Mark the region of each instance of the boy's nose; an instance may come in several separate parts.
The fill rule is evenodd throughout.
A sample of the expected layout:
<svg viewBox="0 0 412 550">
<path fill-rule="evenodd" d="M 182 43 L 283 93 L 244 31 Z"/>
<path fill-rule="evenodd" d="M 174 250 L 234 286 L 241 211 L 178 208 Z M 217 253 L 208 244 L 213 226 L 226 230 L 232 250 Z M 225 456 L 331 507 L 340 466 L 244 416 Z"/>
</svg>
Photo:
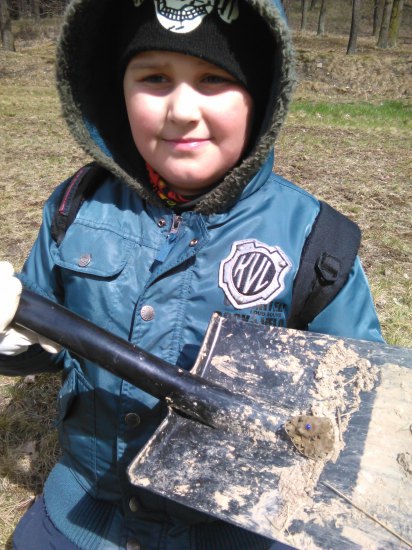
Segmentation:
<svg viewBox="0 0 412 550">
<path fill-rule="evenodd" d="M 185 124 L 199 120 L 200 114 L 199 98 L 197 92 L 190 86 L 186 84 L 181 84 L 175 87 L 169 98 L 169 108 L 168 117 L 170 121 L 180 124 Z"/>
</svg>

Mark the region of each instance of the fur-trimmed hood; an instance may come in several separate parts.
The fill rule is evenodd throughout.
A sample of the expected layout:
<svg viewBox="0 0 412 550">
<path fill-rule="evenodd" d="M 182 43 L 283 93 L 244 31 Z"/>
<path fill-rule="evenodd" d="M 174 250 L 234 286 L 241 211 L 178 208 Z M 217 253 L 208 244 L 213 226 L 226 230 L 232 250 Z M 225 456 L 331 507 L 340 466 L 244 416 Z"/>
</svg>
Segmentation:
<svg viewBox="0 0 412 550">
<path fill-rule="evenodd" d="M 155 205 L 163 205 L 151 186 L 143 160 L 137 152 L 131 134 L 124 105 L 122 86 L 122 75 L 119 70 L 119 56 L 123 47 L 122 22 L 130 20 L 128 13 L 138 14 L 134 0 L 72 0 L 67 9 L 57 52 L 57 84 L 64 115 L 72 134 L 84 150 L 101 165 L 120 178 L 139 193 L 142 198 Z M 260 121 L 246 155 L 238 166 L 233 168 L 219 184 L 196 201 L 192 206 L 194 210 L 207 214 L 222 212 L 238 199 L 244 188 L 266 160 L 285 118 L 294 81 L 293 52 L 290 35 L 279 0 L 247 0 L 248 8 L 255 10 L 269 30 L 270 46 L 265 48 L 265 59 L 256 59 L 256 64 L 262 64 L 262 75 L 268 80 L 266 106 L 261 109 Z M 250 35 L 245 37 L 252 50 L 262 45 L 262 37 Z"/>
</svg>

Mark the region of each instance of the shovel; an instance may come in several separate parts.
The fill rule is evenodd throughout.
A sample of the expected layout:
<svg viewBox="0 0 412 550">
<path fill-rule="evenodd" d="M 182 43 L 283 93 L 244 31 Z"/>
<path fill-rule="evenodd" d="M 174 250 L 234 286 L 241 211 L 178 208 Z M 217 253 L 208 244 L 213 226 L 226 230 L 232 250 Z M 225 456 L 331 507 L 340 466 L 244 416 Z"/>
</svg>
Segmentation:
<svg viewBox="0 0 412 550">
<path fill-rule="evenodd" d="M 410 515 L 412 496 L 412 408 L 409 393 L 412 386 L 412 351 L 375 343 L 336 338 L 329 336 L 264 326 L 214 314 L 192 372 L 180 369 L 105 331 L 64 308 L 24 289 L 14 321 L 60 344 L 75 354 L 92 361 L 168 404 L 168 414 L 146 445 L 130 464 L 128 472 L 131 483 L 222 520 L 275 540 L 280 540 L 294 546 L 308 548 L 376 546 L 390 548 L 411 547 L 412 529 Z"/>
</svg>

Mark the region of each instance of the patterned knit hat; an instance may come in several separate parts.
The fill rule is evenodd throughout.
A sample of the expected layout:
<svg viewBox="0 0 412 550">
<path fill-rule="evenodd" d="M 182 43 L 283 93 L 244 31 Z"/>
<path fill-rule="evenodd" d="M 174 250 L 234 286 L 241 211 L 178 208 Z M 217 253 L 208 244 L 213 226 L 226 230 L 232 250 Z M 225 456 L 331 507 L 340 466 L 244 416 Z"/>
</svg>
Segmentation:
<svg viewBox="0 0 412 550">
<path fill-rule="evenodd" d="M 236 78 L 251 93 L 256 105 L 264 100 L 268 89 L 262 69 L 265 65 L 264 57 L 270 49 L 267 43 L 270 37 L 266 26 L 247 3 L 238 4 L 237 0 L 198 0 L 135 0 L 135 16 L 124 22 L 122 43 L 120 47 L 120 70 L 122 75 L 129 60 L 139 52 L 150 50 L 164 50 L 173 51 L 201 58 L 222 68 Z M 249 37 L 261 37 L 259 43 L 250 44 Z"/>
</svg>

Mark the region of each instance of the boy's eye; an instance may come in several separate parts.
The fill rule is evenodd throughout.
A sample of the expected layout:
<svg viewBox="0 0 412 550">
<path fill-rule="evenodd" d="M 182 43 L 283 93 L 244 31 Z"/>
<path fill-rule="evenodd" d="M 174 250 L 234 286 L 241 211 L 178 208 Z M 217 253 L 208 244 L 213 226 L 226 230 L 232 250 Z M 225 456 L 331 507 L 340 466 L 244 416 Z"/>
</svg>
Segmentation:
<svg viewBox="0 0 412 550">
<path fill-rule="evenodd" d="M 211 84 L 219 84 L 233 82 L 230 78 L 220 75 L 216 74 L 213 74 L 209 75 L 205 75 L 202 80 L 206 83 Z"/>
<path fill-rule="evenodd" d="M 145 82 L 157 84 L 158 83 L 163 83 L 167 81 L 166 77 L 160 74 L 151 74 L 142 78 L 142 81 Z"/>
</svg>

